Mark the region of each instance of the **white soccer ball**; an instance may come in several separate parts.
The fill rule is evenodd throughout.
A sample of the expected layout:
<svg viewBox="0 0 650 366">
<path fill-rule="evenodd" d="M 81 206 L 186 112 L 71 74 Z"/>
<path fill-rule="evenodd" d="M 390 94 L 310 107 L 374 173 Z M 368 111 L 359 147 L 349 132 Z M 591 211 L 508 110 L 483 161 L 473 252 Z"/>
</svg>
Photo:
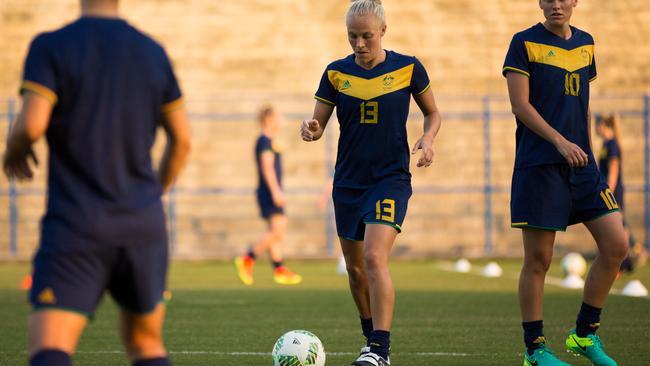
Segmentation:
<svg viewBox="0 0 650 366">
<path fill-rule="evenodd" d="M 575 252 L 571 252 L 564 256 L 561 262 L 561 267 L 563 272 L 565 276 L 574 275 L 581 277 L 586 273 L 587 268 L 587 264 L 585 260 L 581 254 Z"/>
<path fill-rule="evenodd" d="M 274 366 L 324 366 L 326 357 L 323 346 L 319 338 L 309 331 L 301 330 L 294 330 L 286 333 L 277 340 L 273 348 L 272 355 Z"/>
</svg>

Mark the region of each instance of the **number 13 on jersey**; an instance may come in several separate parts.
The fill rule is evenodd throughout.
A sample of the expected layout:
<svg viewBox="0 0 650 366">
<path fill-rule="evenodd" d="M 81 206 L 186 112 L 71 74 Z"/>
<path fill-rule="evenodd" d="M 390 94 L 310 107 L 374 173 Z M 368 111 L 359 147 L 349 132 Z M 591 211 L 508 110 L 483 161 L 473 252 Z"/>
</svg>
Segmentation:
<svg viewBox="0 0 650 366">
<path fill-rule="evenodd" d="M 360 117 L 361 115 L 360 122 L 362 124 L 378 124 L 378 102 L 374 101 L 368 101 L 360 103 Z"/>
</svg>

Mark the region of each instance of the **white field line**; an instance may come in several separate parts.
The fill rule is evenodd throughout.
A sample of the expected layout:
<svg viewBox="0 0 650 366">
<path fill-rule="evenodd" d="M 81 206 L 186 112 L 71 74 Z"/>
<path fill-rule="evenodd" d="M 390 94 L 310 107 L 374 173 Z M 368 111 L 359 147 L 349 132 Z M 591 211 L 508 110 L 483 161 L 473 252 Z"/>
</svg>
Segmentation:
<svg viewBox="0 0 650 366">
<path fill-rule="evenodd" d="M 168 353 L 172 355 L 212 355 L 235 356 L 271 356 L 271 352 L 234 352 L 212 351 L 169 351 Z M 403 352 L 401 353 L 395 353 L 395 355 L 410 356 L 428 356 L 451 357 L 458 357 L 481 356 L 476 354 L 449 352 L 417 352 L 413 353 Z M 100 351 L 77 351 L 78 354 L 124 354 L 124 351 L 115 350 L 111 351 L 110 350 L 104 351 L 98 350 Z M 326 355 L 337 356 L 355 356 L 359 353 L 349 352 L 326 352 Z"/>
<path fill-rule="evenodd" d="M 442 262 L 435 265 L 436 268 L 444 271 L 457 273 L 462 274 L 464 273 L 456 272 L 454 263 L 450 262 Z M 561 284 L 563 282 L 562 278 L 551 276 L 546 276 L 545 283 L 553 286 L 565 288 Z M 480 268 L 476 268 L 476 266 L 472 266 L 472 269 L 467 274 L 482 276 L 482 265 Z M 507 278 L 512 279 L 519 279 L 519 274 L 507 273 L 504 270 L 504 274 L 508 274 Z M 613 287 L 610 291 L 611 294 L 623 296 L 621 290 L 614 288 Z M 635 297 L 641 299 L 650 300 L 650 296 L 645 296 L 643 297 Z"/>
</svg>

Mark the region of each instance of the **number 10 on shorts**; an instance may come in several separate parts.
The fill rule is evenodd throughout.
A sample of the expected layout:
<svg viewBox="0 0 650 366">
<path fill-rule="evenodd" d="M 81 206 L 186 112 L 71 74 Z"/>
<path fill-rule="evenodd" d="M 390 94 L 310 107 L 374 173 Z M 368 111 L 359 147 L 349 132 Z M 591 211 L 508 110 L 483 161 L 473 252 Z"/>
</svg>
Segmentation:
<svg viewBox="0 0 650 366">
<path fill-rule="evenodd" d="M 386 199 L 382 200 L 378 200 L 376 203 L 376 220 L 380 220 L 389 222 L 394 223 L 395 213 L 395 200 L 391 199 Z"/>
</svg>

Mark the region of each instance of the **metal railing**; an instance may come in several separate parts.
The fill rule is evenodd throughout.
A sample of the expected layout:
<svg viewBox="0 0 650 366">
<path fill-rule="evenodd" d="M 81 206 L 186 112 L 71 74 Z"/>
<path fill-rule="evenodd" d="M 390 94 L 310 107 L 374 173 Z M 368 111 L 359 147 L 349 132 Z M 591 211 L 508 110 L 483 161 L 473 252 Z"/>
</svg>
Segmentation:
<svg viewBox="0 0 650 366">
<path fill-rule="evenodd" d="M 493 254 L 494 244 L 494 224 L 493 199 L 494 195 L 509 192 L 509 185 L 493 181 L 492 126 L 496 123 L 514 123 L 510 109 L 503 106 L 508 104 L 504 96 L 483 95 L 485 96 L 464 97 L 480 104 L 481 108 L 442 111 L 445 123 L 477 122 L 481 124 L 483 140 L 483 182 L 443 185 L 419 186 L 414 189 L 415 193 L 424 193 L 438 195 L 456 195 L 470 193 L 479 193 L 483 194 L 484 210 L 483 214 L 484 228 L 484 255 Z M 643 177 L 641 183 L 626 184 L 626 192 L 643 194 L 643 210 L 644 242 L 646 247 L 650 247 L 650 95 L 611 95 L 591 97 L 594 111 L 613 112 L 625 118 L 633 119 L 642 123 L 643 139 Z M 44 196 L 46 192 L 36 189 L 22 188 L 10 179 L 6 189 L 0 188 L 0 197 L 8 197 L 8 206 L 0 207 L 0 210 L 8 210 L 9 229 L 7 233 L 0 232 L 0 235 L 7 235 L 10 256 L 16 257 L 19 249 L 19 211 L 18 198 L 22 196 Z M 183 196 L 240 195 L 251 195 L 251 190 L 247 188 L 231 188 L 214 186 L 197 188 L 175 187 L 167 197 L 167 211 L 172 249 L 177 247 L 177 219 L 176 204 L 178 198 Z M 227 121 L 254 120 L 255 116 L 250 113 L 193 113 L 190 107 L 191 119 L 203 123 L 216 123 Z M 0 108 L 0 129 L 5 122 L 9 132 L 16 115 L 17 103 L 15 99 L 4 100 L 5 108 Z M 326 214 L 327 224 L 326 237 L 328 252 L 332 254 L 336 237 L 332 219 L 333 213 L 330 207 Z M 330 138 L 324 146 L 326 150 L 326 158 L 323 162 L 329 172 L 333 171 L 334 160 L 336 152 L 334 139 Z M 292 187 L 287 189 L 287 194 L 308 193 L 319 193 L 308 187 Z M 288 118 L 299 120 L 310 116 L 299 113 L 287 113 Z M 438 100 L 459 101 L 459 97 L 443 97 Z M 627 107 L 638 102 L 639 107 Z M 422 119 L 414 114 L 412 119 Z"/>
</svg>

